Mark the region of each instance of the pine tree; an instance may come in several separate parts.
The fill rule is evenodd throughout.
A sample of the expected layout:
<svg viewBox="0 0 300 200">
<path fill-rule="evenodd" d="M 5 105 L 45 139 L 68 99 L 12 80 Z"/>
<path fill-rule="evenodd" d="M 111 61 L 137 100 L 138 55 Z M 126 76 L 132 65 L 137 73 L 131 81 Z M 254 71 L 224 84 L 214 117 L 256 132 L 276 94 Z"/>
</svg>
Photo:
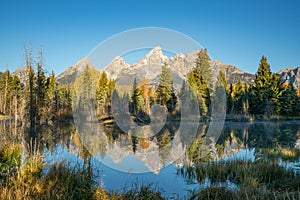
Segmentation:
<svg viewBox="0 0 300 200">
<path fill-rule="evenodd" d="M 234 98 L 233 97 L 234 103 L 233 101 L 234 105 L 234 110 L 235 108 L 234 112 L 237 113 L 241 114 L 243 106 L 243 102 L 244 98 L 243 100 L 244 92 L 243 85 L 240 79 L 239 79 L 235 87 L 233 94 Z"/>
<path fill-rule="evenodd" d="M 55 74 L 52 70 L 52 74 L 48 77 L 47 78 L 46 84 L 45 103 L 46 119 L 49 120 L 56 118 L 57 118 L 58 110 L 57 112 L 58 106 L 58 100 L 57 89 L 57 85 L 55 79 Z"/>
<path fill-rule="evenodd" d="M 1 113 L 7 115 L 9 114 L 10 108 L 9 110 L 10 98 L 10 85 L 12 78 L 10 73 L 9 70 L 6 70 L 2 75 L 0 81 L 1 100 L 0 114 Z"/>
<path fill-rule="evenodd" d="M 297 114 L 296 111 L 296 106 L 298 98 L 296 92 L 296 91 L 292 84 L 288 84 L 288 85 L 284 91 L 282 93 L 279 100 L 280 102 L 280 114 L 284 116 L 294 116 Z"/>
<path fill-rule="evenodd" d="M 266 57 L 262 56 L 257 73 L 255 74 L 255 78 L 254 80 L 256 88 L 260 89 L 266 87 L 270 82 L 272 78 L 272 73 L 270 69 L 270 65 L 267 62 L 267 61 Z"/>
<path fill-rule="evenodd" d="M 279 110 L 279 105 L 278 103 L 280 95 L 283 90 L 282 84 L 278 75 L 272 73 L 269 65 L 267 61 L 266 57 L 263 56 L 260 61 L 260 64 L 254 81 L 255 85 L 252 86 L 249 92 L 249 110 L 251 114 L 260 115 L 271 115 L 278 114 Z"/>
<path fill-rule="evenodd" d="M 211 67 L 211 59 L 208 54 L 207 51 L 207 49 L 201 49 L 196 60 L 196 68 L 200 73 L 200 74 L 203 78 L 206 84 L 211 85 L 212 83 L 212 77 L 213 75 Z"/>
<path fill-rule="evenodd" d="M 109 115 L 111 115 L 111 106 L 112 96 L 116 86 L 116 84 L 115 80 L 111 79 L 110 79 L 108 83 L 107 92 L 106 97 L 107 95 L 106 106 L 106 113 Z"/>
<path fill-rule="evenodd" d="M 108 80 L 107 76 L 105 72 L 103 72 L 100 77 L 98 83 L 96 90 L 96 94 L 97 110 L 97 115 L 99 116 L 103 116 L 105 113 L 105 106 L 107 102 L 108 96 L 107 97 L 108 84 Z"/>
<path fill-rule="evenodd" d="M 133 115 L 136 115 L 137 113 L 138 107 L 137 109 L 138 105 L 139 93 L 138 94 L 137 83 L 136 79 L 135 77 L 132 88 L 131 101 L 131 108 L 130 110 Z"/>
<path fill-rule="evenodd" d="M 188 84 L 190 89 L 193 93 L 193 94 L 197 99 L 199 104 L 200 114 L 203 116 L 207 114 L 209 105 L 209 98 L 210 98 L 208 86 L 201 75 L 199 70 L 195 69 L 189 74 L 188 79 Z"/>
<path fill-rule="evenodd" d="M 14 115 L 15 123 L 18 121 L 19 116 L 19 111 L 21 102 L 22 86 L 20 80 L 18 76 L 13 76 L 11 83 L 11 91 L 12 107 L 10 108 L 10 112 L 15 114 Z"/>
<path fill-rule="evenodd" d="M 28 74 L 25 90 L 25 110 L 23 119 L 25 119 L 25 121 L 29 122 L 29 138 L 31 138 L 35 136 L 36 130 L 37 112 L 36 103 L 36 94 L 35 96 L 36 88 L 35 82 L 36 76 L 35 78 L 35 73 L 32 66 L 30 65 L 27 66 Z"/>
<path fill-rule="evenodd" d="M 131 104 L 130 108 L 131 114 L 137 117 L 139 117 L 137 116 L 142 114 L 140 113 L 143 113 L 145 108 L 145 104 L 142 92 L 141 91 L 138 87 L 136 78 L 135 78 L 133 83 L 131 97 Z M 138 116 L 140 117 L 142 116 Z"/>
<path fill-rule="evenodd" d="M 92 103 L 94 99 L 93 88 L 93 81 L 91 75 L 92 77 L 88 64 L 82 74 L 82 80 L 80 88 L 79 103 L 80 107 L 86 110 L 92 109 L 91 106 L 93 105 Z"/>
<path fill-rule="evenodd" d="M 112 95 L 115 88 L 115 81 L 113 80 L 109 80 L 106 73 L 104 71 L 100 76 L 100 77 L 97 83 L 96 92 L 95 96 L 96 100 L 97 116 L 101 118 L 103 118 L 111 114 L 111 105 Z"/>
<path fill-rule="evenodd" d="M 156 91 L 157 95 L 157 99 L 158 103 L 164 106 L 167 106 L 167 103 L 172 99 L 173 87 L 173 82 L 172 77 L 170 71 L 170 69 L 168 68 L 166 63 L 164 63 L 164 64 L 162 67 L 162 71 L 160 75 L 158 88 L 157 89 Z"/>
<path fill-rule="evenodd" d="M 234 92 L 233 88 L 233 84 L 230 84 L 227 96 L 227 113 L 229 114 L 233 114 L 234 108 L 233 93 Z"/>
<path fill-rule="evenodd" d="M 37 123 L 41 123 L 41 119 L 43 121 L 45 117 L 46 112 L 45 111 L 45 104 L 46 86 L 46 78 L 44 72 L 42 68 L 42 54 L 40 51 L 40 55 L 39 60 L 37 65 L 37 69 L 36 90 L 36 109 L 37 115 L 36 113 Z"/>
</svg>

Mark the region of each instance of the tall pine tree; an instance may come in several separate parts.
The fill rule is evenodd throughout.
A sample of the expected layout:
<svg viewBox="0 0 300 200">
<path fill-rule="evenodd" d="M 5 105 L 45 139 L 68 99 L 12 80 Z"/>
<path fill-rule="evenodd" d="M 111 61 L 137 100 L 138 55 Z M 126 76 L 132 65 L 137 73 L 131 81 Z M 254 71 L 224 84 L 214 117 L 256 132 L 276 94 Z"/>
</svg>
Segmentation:
<svg viewBox="0 0 300 200">
<path fill-rule="evenodd" d="M 171 77 L 170 69 L 168 68 L 166 63 L 164 63 L 164 65 L 162 67 L 162 71 L 160 75 L 158 88 L 157 89 L 156 91 L 157 95 L 157 99 L 158 103 L 162 105 L 167 106 L 167 103 L 172 99 L 173 87 L 172 89 L 173 84 L 172 75 Z"/>
<path fill-rule="evenodd" d="M 196 68 L 200 73 L 200 74 L 207 85 L 208 83 L 209 87 L 212 83 L 212 79 L 213 75 L 211 67 L 211 59 L 208 54 L 207 51 L 207 49 L 201 49 L 196 60 Z"/>
</svg>

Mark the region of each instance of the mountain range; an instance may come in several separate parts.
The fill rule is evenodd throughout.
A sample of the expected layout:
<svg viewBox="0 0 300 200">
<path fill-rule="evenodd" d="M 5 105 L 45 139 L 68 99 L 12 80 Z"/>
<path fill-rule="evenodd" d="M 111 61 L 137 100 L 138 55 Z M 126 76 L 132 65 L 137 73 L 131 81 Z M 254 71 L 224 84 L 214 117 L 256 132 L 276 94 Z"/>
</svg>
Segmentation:
<svg viewBox="0 0 300 200">
<path fill-rule="evenodd" d="M 135 77 L 139 83 L 144 78 L 149 79 L 153 87 L 157 86 L 159 80 L 159 76 L 161 72 L 161 67 L 165 62 L 170 70 L 173 80 L 175 90 L 177 90 L 181 87 L 183 80 L 186 80 L 189 73 L 195 66 L 198 51 L 191 52 L 188 54 L 179 53 L 170 58 L 163 54 L 162 49 L 158 46 L 151 50 L 139 61 L 133 64 L 129 64 L 120 56 L 115 57 L 108 65 L 104 67 L 101 71 L 105 71 L 108 77 L 116 80 L 118 85 L 131 85 Z M 211 61 L 211 65 L 214 75 L 215 81 L 219 71 L 223 71 L 225 73 L 228 83 L 236 84 L 239 79 L 243 82 L 250 83 L 254 82 L 255 75 L 250 73 L 245 72 L 234 66 L 229 64 L 225 64 L 217 60 Z M 78 76 L 80 76 L 86 66 L 94 67 L 88 58 L 84 58 L 58 76 L 57 77 L 57 81 L 63 84 L 72 84 Z M 300 67 L 296 68 L 288 68 L 277 72 L 283 82 L 292 83 L 296 89 L 300 89 Z"/>
</svg>

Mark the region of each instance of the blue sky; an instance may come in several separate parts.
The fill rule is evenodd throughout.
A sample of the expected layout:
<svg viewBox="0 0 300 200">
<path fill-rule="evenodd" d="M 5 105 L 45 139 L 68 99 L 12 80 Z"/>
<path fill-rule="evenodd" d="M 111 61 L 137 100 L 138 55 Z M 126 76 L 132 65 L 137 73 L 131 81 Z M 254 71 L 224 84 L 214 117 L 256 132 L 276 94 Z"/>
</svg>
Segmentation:
<svg viewBox="0 0 300 200">
<path fill-rule="evenodd" d="M 44 66 L 48 72 L 53 70 L 58 74 L 85 56 L 102 41 L 115 34 L 130 29 L 144 27 L 163 27 L 181 32 L 193 38 L 208 50 L 212 58 L 234 65 L 248 72 L 255 73 L 262 55 L 266 56 L 274 72 L 287 67 L 300 67 L 300 1 L 266 0 L 262 1 L 256 0 L 242 1 L 238 0 L 210 1 L 155 1 L 135 1 L 131 0 L 125 1 L 99 1 L 93 0 L 85 1 L 67 0 L 63 1 L 55 0 L 36 1 L 28 0 L 24 1 L 6 0 L 0 0 L 0 70 L 4 71 L 7 67 L 12 71 L 25 65 L 23 45 L 32 46 L 35 56 L 40 48 L 44 52 Z"/>
</svg>

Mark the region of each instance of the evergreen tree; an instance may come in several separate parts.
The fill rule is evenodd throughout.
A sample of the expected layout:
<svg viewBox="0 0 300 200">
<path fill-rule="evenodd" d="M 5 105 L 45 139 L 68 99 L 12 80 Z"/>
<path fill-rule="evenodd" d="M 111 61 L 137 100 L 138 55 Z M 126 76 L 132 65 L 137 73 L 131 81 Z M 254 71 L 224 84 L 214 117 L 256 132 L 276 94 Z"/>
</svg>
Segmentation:
<svg viewBox="0 0 300 200">
<path fill-rule="evenodd" d="M 211 67 L 211 59 L 208 54 L 207 51 L 207 49 L 201 49 L 196 60 L 196 71 L 197 69 L 200 73 L 200 74 L 207 85 L 208 83 L 209 87 L 212 83 L 212 79 L 213 75 Z"/>
<path fill-rule="evenodd" d="M 257 73 L 256 72 L 254 81 L 255 83 L 255 87 L 259 89 L 267 87 L 269 85 L 272 78 L 272 73 L 270 69 L 270 65 L 267 62 L 267 61 L 266 57 L 262 56 Z"/>
<path fill-rule="evenodd" d="M 89 107 L 93 105 L 94 96 L 93 91 L 93 81 L 91 75 L 92 77 L 88 64 L 82 74 L 82 80 L 80 88 L 79 99 L 79 103 L 80 107 L 84 109 L 84 110 L 88 109 L 92 109 L 93 108 Z"/>
<path fill-rule="evenodd" d="M 234 101 L 233 99 L 234 107 L 234 112 L 237 113 L 241 114 L 241 113 L 243 109 L 243 104 L 244 98 L 243 100 L 244 92 L 243 85 L 240 79 L 239 79 L 235 87 L 233 94 L 234 98 L 233 96 Z"/>
<path fill-rule="evenodd" d="M 35 82 L 35 73 L 32 66 L 30 64 L 28 67 L 27 65 L 28 74 L 27 81 L 25 89 L 25 110 L 23 119 L 25 119 L 25 121 L 29 122 L 29 138 L 35 137 L 34 136 L 36 132 L 36 120 L 37 114 L 36 101 L 36 97 L 35 93 L 36 89 Z"/>
<path fill-rule="evenodd" d="M 0 81 L 0 89 L 1 93 L 0 98 L 1 102 L 2 102 L 0 106 L 0 113 L 7 115 L 9 114 L 9 103 L 10 90 L 10 86 L 12 78 L 10 74 L 9 69 L 2 74 Z"/>
<path fill-rule="evenodd" d="M 172 75 L 171 77 L 170 69 L 168 68 L 166 63 L 164 63 L 164 65 L 162 67 L 162 71 L 160 75 L 158 88 L 157 89 L 156 91 L 157 95 L 157 99 L 158 103 L 162 105 L 167 106 L 167 103 L 172 99 L 173 87 L 172 89 L 173 84 Z"/>
<path fill-rule="evenodd" d="M 207 114 L 209 105 L 209 98 L 210 98 L 208 86 L 201 75 L 199 70 L 195 69 L 189 74 L 188 78 L 188 82 L 190 89 L 195 97 L 197 98 L 199 104 L 200 114 L 203 116 Z"/>
<path fill-rule="evenodd" d="M 46 82 L 46 78 L 44 72 L 42 68 L 42 53 L 40 53 L 40 57 L 37 66 L 37 77 L 36 82 L 37 80 L 36 87 L 36 113 L 37 111 L 36 119 L 38 123 L 41 123 L 41 119 L 43 121 L 45 117 L 45 108 Z"/>
<path fill-rule="evenodd" d="M 227 113 L 229 114 L 233 114 L 234 107 L 233 94 L 234 90 L 233 89 L 233 84 L 230 84 L 227 97 Z"/>
<path fill-rule="evenodd" d="M 251 114 L 262 115 L 271 115 L 278 114 L 279 110 L 279 103 L 278 105 L 279 98 L 283 90 L 282 84 L 278 75 L 272 73 L 269 65 L 267 61 L 266 57 L 263 56 L 260 61 L 260 64 L 254 81 L 255 85 L 252 86 L 249 92 L 249 110 Z"/>
<path fill-rule="evenodd" d="M 100 76 L 100 77 L 97 84 L 96 91 L 96 103 L 97 113 L 98 117 L 103 118 L 111 114 L 111 105 L 112 95 L 115 88 L 115 81 L 113 80 L 109 80 L 106 73 L 104 71 Z"/>
<path fill-rule="evenodd" d="M 131 109 L 130 110 L 133 115 L 136 115 L 137 113 L 138 107 L 137 109 L 138 105 L 139 93 L 138 94 L 137 83 L 136 79 L 135 77 L 132 88 L 131 101 L 131 107 L 130 107 Z"/>
<path fill-rule="evenodd" d="M 107 112 L 110 116 L 111 112 L 111 106 L 112 96 L 115 89 L 116 84 L 115 80 L 110 79 L 108 83 L 107 93 L 106 97 L 107 95 L 106 108 L 106 114 Z"/>
<path fill-rule="evenodd" d="M 97 110 L 97 114 L 101 116 L 103 116 L 105 113 L 105 106 L 107 102 L 108 96 L 107 97 L 108 84 L 108 80 L 107 76 L 105 72 L 103 72 L 100 77 L 98 83 L 96 90 L 96 94 Z"/>
<path fill-rule="evenodd" d="M 282 93 L 279 100 L 280 102 L 280 114 L 284 116 L 294 116 L 298 113 L 296 113 L 297 109 L 296 110 L 297 104 L 296 106 L 298 98 L 296 94 L 296 90 L 294 88 L 292 84 L 288 84 L 286 88 Z"/>
<path fill-rule="evenodd" d="M 131 99 L 130 110 L 131 114 L 137 117 L 141 117 L 141 113 L 143 113 L 145 106 L 145 104 L 142 92 L 140 90 L 138 87 L 137 82 L 135 77 L 132 88 Z"/>
<path fill-rule="evenodd" d="M 46 84 L 45 103 L 45 111 L 47 116 L 46 119 L 51 120 L 49 119 L 53 119 L 57 117 L 58 101 L 57 88 L 55 78 L 55 74 L 52 70 L 52 74 L 48 77 L 47 78 Z"/>
</svg>

